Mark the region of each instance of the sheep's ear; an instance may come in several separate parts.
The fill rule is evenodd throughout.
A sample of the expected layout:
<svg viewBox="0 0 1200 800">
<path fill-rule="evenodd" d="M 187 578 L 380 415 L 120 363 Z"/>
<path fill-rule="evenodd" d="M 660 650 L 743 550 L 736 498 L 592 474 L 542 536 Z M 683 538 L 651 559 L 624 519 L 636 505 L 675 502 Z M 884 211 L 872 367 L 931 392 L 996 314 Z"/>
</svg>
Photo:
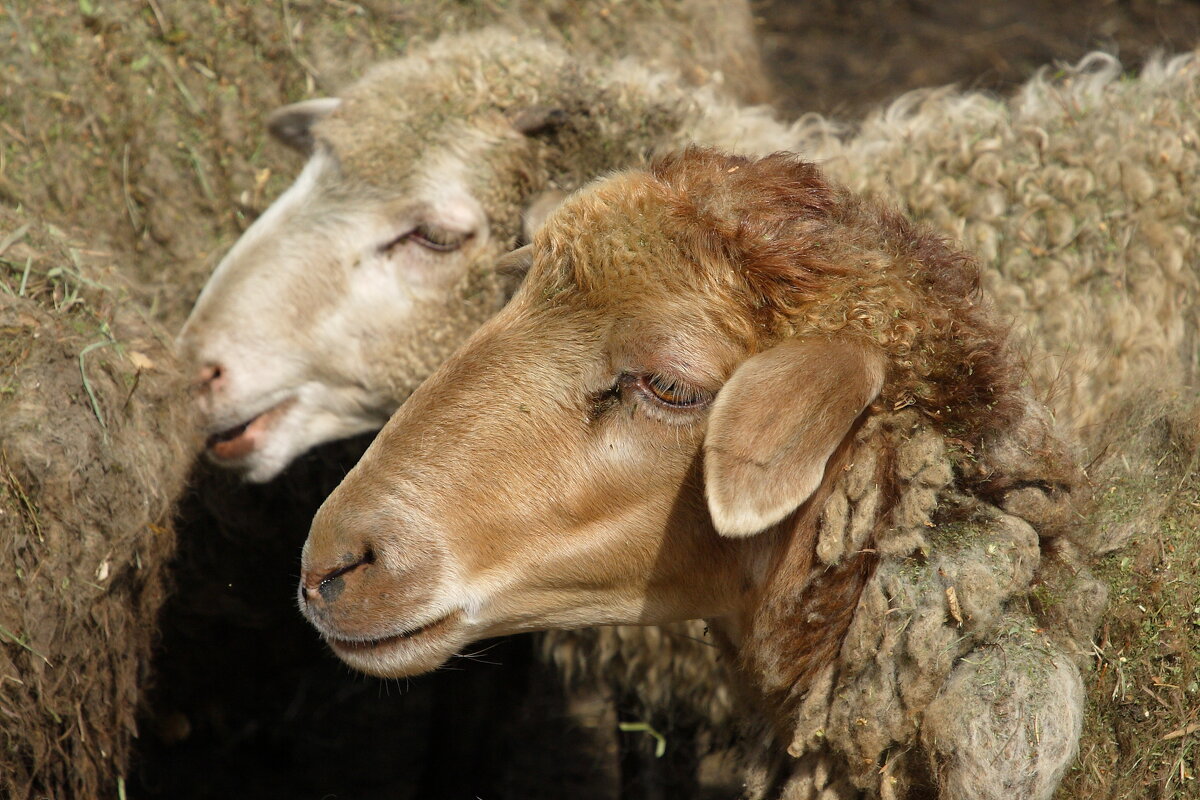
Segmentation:
<svg viewBox="0 0 1200 800">
<path fill-rule="evenodd" d="M 495 270 L 504 280 L 506 300 L 511 298 L 523 281 L 533 262 L 533 245 L 526 245 L 503 256 L 496 262 Z"/>
<path fill-rule="evenodd" d="M 704 467 L 707 502 L 717 531 L 724 536 L 739 537 L 755 534 L 782 520 L 810 497 L 821 483 L 829 459 L 860 415 L 882 390 L 885 364 L 881 353 L 859 342 L 836 338 L 788 340 L 744 362 L 720 391 L 711 410 L 704 446 Z"/>
<path fill-rule="evenodd" d="M 542 227 L 549 216 L 562 202 L 567 195 L 559 189 L 548 189 L 533 198 L 522 215 L 522 237 L 527 242 L 532 241 L 534 234 Z"/>
<path fill-rule="evenodd" d="M 313 124 L 334 110 L 342 101 L 338 98 L 319 98 L 299 102 L 277 109 L 268 117 L 267 124 L 269 133 L 280 142 L 305 155 L 310 155 L 313 149 L 314 141 L 311 130 Z"/>
</svg>

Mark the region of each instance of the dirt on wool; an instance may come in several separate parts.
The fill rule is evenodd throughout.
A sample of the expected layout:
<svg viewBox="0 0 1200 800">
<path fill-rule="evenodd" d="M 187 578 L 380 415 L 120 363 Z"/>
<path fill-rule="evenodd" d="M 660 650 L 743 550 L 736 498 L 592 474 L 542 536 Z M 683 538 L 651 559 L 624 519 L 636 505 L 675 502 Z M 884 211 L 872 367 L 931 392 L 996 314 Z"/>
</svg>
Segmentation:
<svg viewBox="0 0 1200 800">
<path fill-rule="evenodd" d="M 435 675 L 389 683 L 353 674 L 325 651 L 294 609 L 298 555 L 312 512 L 361 451 L 363 439 L 302 458 L 280 481 L 258 488 L 200 466 L 181 493 L 196 444 L 169 342 L 217 260 L 299 171 L 299 158 L 265 136 L 264 116 L 282 104 L 337 91 L 370 66 L 442 31 L 485 20 L 504 0 L 455 3 L 450 17 L 433 15 L 422 2 L 89 0 L 56 4 L 9 0 L 0 6 L 0 571 L 0 794 L 13 798 L 235 797 L 673 797 L 699 794 L 687 734 L 665 721 L 615 717 L 607 698 L 569 710 L 526 636 L 480 646 Z M 1200 39 L 1200 4 L 1193 0 L 1116 2 L 754 1 L 785 117 L 813 110 L 849 120 L 908 89 L 949 83 L 1005 91 L 1054 60 L 1074 61 L 1093 48 L 1116 50 L 1132 70 L 1153 50 L 1186 51 Z M 1161 461 L 1138 482 L 1099 486 L 1114 514 L 1135 518 L 1150 497 L 1168 504 L 1166 519 L 1099 563 L 1112 600 L 1086 681 L 1090 706 L 1079 760 L 1065 778 L 1059 798 L 1190 798 L 1200 790 L 1200 489 L 1195 470 L 1195 398 L 1184 398 L 1162 424 Z M 660 760 L 643 722 L 666 736 L 668 756 Z"/>
<path fill-rule="evenodd" d="M 112 255 L 93 251 L 85 236 L 46 225 L 21 212 L 0 205 L 0 566 L 0 794 L 9 798 L 116 796 L 137 726 L 135 716 L 146 680 L 175 537 L 171 516 L 173 501 L 183 486 L 187 465 L 199 445 L 184 383 L 176 372 L 168 335 L 155 323 L 112 265 Z"/>
</svg>

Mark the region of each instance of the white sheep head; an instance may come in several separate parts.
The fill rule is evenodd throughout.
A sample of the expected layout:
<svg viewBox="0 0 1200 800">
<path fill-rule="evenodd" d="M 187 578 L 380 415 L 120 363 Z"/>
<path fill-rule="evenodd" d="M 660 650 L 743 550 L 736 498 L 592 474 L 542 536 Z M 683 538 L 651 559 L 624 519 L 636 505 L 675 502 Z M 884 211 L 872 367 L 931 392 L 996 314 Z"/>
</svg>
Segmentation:
<svg viewBox="0 0 1200 800">
<path fill-rule="evenodd" d="M 571 146 L 584 114 L 571 117 L 555 102 L 578 94 L 579 68 L 568 63 L 566 52 L 542 42 L 490 31 L 441 41 L 424 52 L 378 67 L 337 98 L 307 101 L 279 110 L 270 120 L 273 135 L 310 157 L 298 180 L 251 226 L 221 262 L 197 302 L 179 337 L 181 352 L 196 370 L 199 401 L 207 419 L 209 457 L 257 482 L 271 479 L 305 450 L 320 443 L 379 428 L 402 401 L 468 334 L 504 304 L 513 282 L 491 270 L 496 259 L 536 226 L 561 194 L 549 182 L 562 171 L 550 163 Z"/>
</svg>

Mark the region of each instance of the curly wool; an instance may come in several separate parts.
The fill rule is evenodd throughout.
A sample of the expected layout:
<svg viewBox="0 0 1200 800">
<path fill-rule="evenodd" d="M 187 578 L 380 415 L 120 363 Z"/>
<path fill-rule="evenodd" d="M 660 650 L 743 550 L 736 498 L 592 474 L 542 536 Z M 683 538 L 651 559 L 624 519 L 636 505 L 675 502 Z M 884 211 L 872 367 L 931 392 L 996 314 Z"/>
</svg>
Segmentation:
<svg viewBox="0 0 1200 800">
<path fill-rule="evenodd" d="M 1200 144 L 1200 68 L 1194 54 L 1151 62 L 1136 80 L 1123 79 L 1115 59 L 1095 53 L 1052 81 L 1043 71 L 1007 104 L 983 95 L 935 91 L 913 94 L 868 121 L 856 138 L 843 142 L 824 141 L 828 170 L 860 189 L 887 196 L 941 231 L 964 241 L 981 256 L 985 286 L 1023 341 L 1031 389 L 1051 406 L 1059 424 L 1081 443 L 1093 479 L 1121 485 L 1161 471 L 1160 430 L 1181 415 L 1173 400 L 1195 384 L 1199 359 L 1196 297 L 1200 252 L 1186 198 L 1196 195 Z M 1077 741 L 1082 701 L 1063 659 L 1082 665 L 1089 659 L 1091 638 L 1108 599 L 1105 585 L 1091 576 L 1086 564 L 1155 524 L 1164 507 L 1152 496 L 1132 515 L 1099 508 L 1087 522 L 1074 518 L 1035 487 L 1008 493 L 1003 508 L 1065 536 L 1043 547 L 1036 579 L 1007 603 L 1037 611 L 1027 627 L 1044 629 L 1042 672 L 1063 686 L 1059 694 L 1014 694 L 1029 717 L 1044 727 L 1037 742 L 1050 748 Z M 993 762 L 985 775 L 965 744 L 947 763 L 961 764 L 961 771 L 931 770 L 942 781 L 943 796 L 1049 796 L 1072 752 L 1047 760 L 1032 746 L 1021 759 Z M 930 759 L 941 759 L 929 746 L 939 728 L 943 743 L 968 734 L 978 754 L 1009 740 L 1005 723 L 967 699 L 966 685 L 986 686 L 977 673 L 959 677 L 947 676 L 946 687 L 958 686 L 956 701 L 927 709 L 920 736 Z M 1028 598 L 1031 587 L 1054 597 L 1050 605 Z M 949 615 L 949 602 L 931 590 L 928 599 Z M 965 658 L 963 664 L 995 651 L 990 643 Z M 1039 651 L 1018 645 L 1015 652 L 1031 657 Z M 975 775 L 969 787 L 956 782 L 965 774 Z M 1031 762 L 1041 766 L 1031 776 L 1022 769 Z M 843 718 L 841 733 L 857 731 Z"/>
<path fill-rule="evenodd" d="M 986 94 L 928 90 L 911 93 L 865 121 L 857 135 L 842 141 L 827 122 L 809 120 L 805 148 L 830 174 L 856 190 L 883 197 L 975 252 L 984 268 L 984 286 L 1026 343 L 1031 384 L 1064 424 L 1094 449 L 1104 439 L 1104 426 L 1132 390 L 1195 382 L 1200 361 L 1197 338 L 1200 244 L 1195 233 L 1193 199 L 1200 191 L 1200 63 L 1195 54 L 1152 60 L 1136 79 L 1125 78 L 1115 57 L 1095 52 L 1057 75 L 1045 68 L 1007 102 Z"/>
</svg>

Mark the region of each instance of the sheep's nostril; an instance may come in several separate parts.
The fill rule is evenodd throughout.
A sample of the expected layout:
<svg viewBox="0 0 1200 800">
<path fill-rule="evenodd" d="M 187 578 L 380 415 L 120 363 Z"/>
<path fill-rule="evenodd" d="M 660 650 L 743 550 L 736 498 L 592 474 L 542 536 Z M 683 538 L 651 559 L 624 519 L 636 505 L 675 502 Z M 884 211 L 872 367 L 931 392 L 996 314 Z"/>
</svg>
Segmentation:
<svg viewBox="0 0 1200 800">
<path fill-rule="evenodd" d="M 197 375 L 196 382 L 197 388 L 212 393 L 218 392 L 222 390 L 226 382 L 226 372 L 222 365 L 214 363 L 209 363 L 202 366 Z"/>
<path fill-rule="evenodd" d="M 341 565 L 327 571 L 317 570 L 305 570 L 301 577 L 302 597 L 306 603 L 319 600 L 327 604 L 334 602 L 341 595 L 345 588 L 345 576 L 376 561 L 373 549 L 368 548 L 360 558 L 349 557 L 341 559 Z"/>
</svg>

